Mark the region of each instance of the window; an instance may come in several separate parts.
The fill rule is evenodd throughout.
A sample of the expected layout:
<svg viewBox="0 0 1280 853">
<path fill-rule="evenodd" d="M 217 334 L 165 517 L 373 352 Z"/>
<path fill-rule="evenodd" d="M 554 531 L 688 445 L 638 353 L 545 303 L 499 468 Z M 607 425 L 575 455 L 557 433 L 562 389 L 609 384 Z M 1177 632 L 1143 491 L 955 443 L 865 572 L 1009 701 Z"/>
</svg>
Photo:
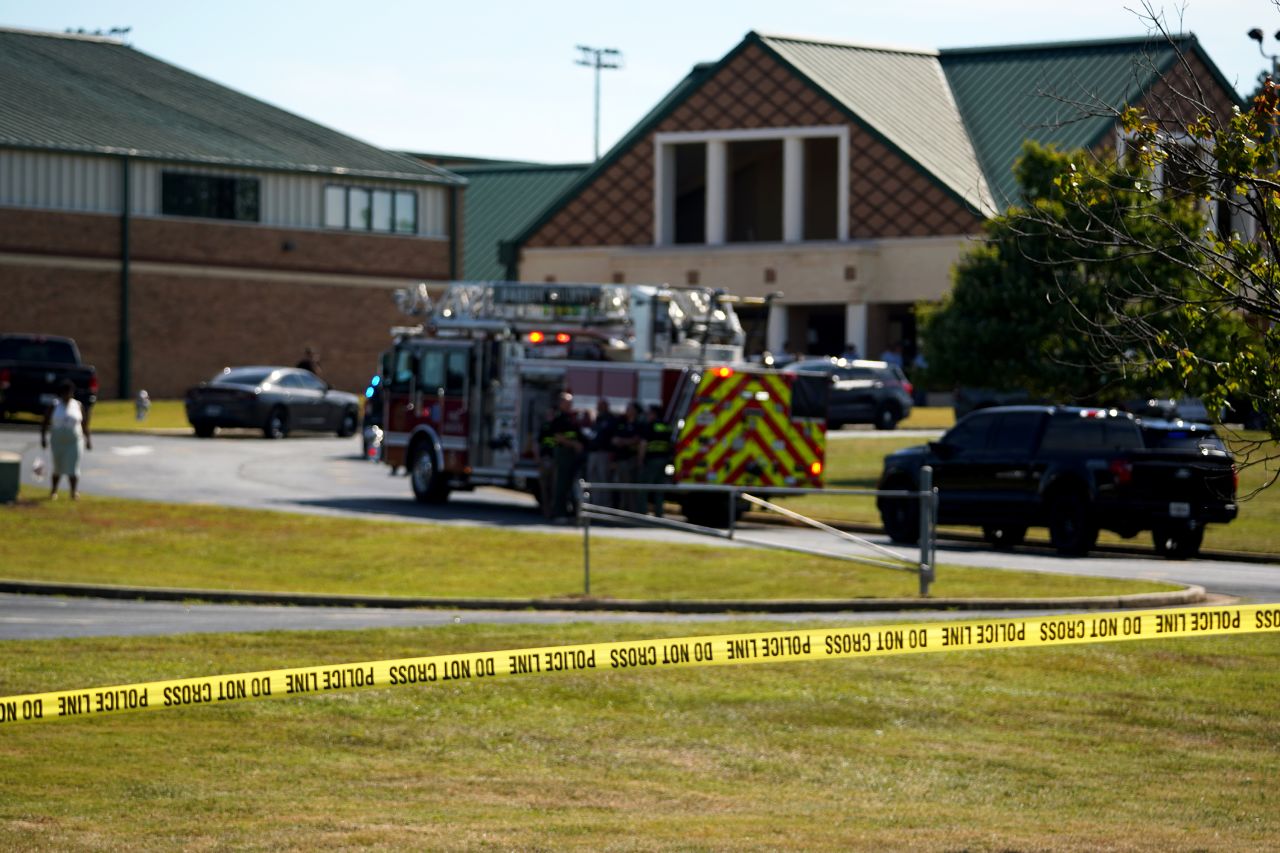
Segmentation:
<svg viewBox="0 0 1280 853">
<path fill-rule="evenodd" d="M 436 393 L 445 386 L 445 352 L 437 349 L 425 351 L 422 357 L 420 375 L 420 385 L 426 393 Z"/>
<path fill-rule="evenodd" d="M 391 390 L 402 392 L 409 390 L 413 381 L 416 358 L 416 352 L 410 349 L 402 349 L 396 351 L 394 355 L 394 372 L 391 377 Z"/>
<path fill-rule="evenodd" d="M 982 450 L 987 446 L 987 434 L 994 419 L 990 414 L 976 414 L 964 418 L 943 437 L 943 443 L 964 450 Z"/>
<path fill-rule="evenodd" d="M 393 196 L 390 191 L 382 190 L 375 190 L 372 195 L 372 209 L 371 216 L 372 230 L 386 232 L 390 232 L 392 228 L 392 204 Z"/>
<path fill-rule="evenodd" d="M 834 137 L 815 137 L 804 140 L 804 215 L 803 220 L 805 240 L 834 240 L 838 238 L 839 170 L 838 166 L 839 140 Z"/>
<path fill-rule="evenodd" d="M 446 383 L 446 393 L 451 396 L 462 395 L 465 389 L 468 361 L 468 350 L 453 350 L 448 353 Z"/>
<path fill-rule="evenodd" d="M 1012 454 L 1031 454 L 1043 417 L 1042 413 L 1032 412 L 1005 414 L 997 420 L 990 438 L 989 445 L 1003 453 Z"/>
<path fill-rule="evenodd" d="M 1047 427 L 1041 449 L 1049 451 L 1070 451 L 1096 449 L 1101 446 L 1104 430 L 1102 422 L 1097 420 L 1054 418 Z"/>
<path fill-rule="evenodd" d="M 347 196 L 347 227 L 352 230 L 369 230 L 371 221 L 370 190 L 355 188 L 349 188 Z"/>
<path fill-rule="evenodd" d="M 296 378 L 298 387 L 308 390 L 322 392 L 326 390 L 327 386 L 325 382 L 314 375 L 309 373 L 291 374 Z"/>
<path fill-rule="evenodd" d="M 728 237 L 730 242 L 775 242 L 783 240 L 783 140 L 759 140 L 729 143 L 728 152 L 729 168 Z"/>
<path fill-rule="evenodd" d="M 260 218 L 259 181 L 253 178 L 224 177 L 182 173 L 163 172 L 162 177 L 161 196 L 161 212 L 165 215 L 258 222 Z"/>
<path fill-rule="evenodd" d="M 346 188 L 337 186 L 329 186 L 325 188 L 324 207 L 324 225 L 328 228 L 346 228 Z"/>
<path fill-rule="evenodd" d="M 675 244 L 700 244 L 706 242 L 706 144 L 686 144 L 674 146 L 675 188 Z"/>
<path fill-rule="evenodd" d="M 324 189 L 324 227 L 329 228 L 387 233 L 418 234 L 417 192 L 413 191 L 330 185 Z"/>
<path fill-rule="evenodd" d="M 395 233 L 407 233 L 412 234 L 417 233 L 417 194 L 409 191 L 396 191 L 394 198 L 394 207 L 393 212 Z"/>
</svg>

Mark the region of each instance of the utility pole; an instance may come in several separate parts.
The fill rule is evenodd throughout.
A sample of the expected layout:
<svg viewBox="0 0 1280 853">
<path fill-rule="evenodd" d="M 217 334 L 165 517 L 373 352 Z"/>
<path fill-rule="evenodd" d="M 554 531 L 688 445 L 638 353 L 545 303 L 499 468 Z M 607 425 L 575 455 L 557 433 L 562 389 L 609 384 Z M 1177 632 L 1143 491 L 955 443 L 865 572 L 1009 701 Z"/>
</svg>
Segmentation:
<svg viewBox="0 0 1280 853">
<path fill-rule="evenodd" d="M 581 56 L 576 60 L 576 64 L 594 68 L 594 147 L 593 160 L 599 160 L 600 94 L 600 70 L 605 69 L 621 69 L 622 54 L 619 50 L 611 48 L 594 48 L 578 44 L 576 48 L 581 52 Z"/>
</svg>

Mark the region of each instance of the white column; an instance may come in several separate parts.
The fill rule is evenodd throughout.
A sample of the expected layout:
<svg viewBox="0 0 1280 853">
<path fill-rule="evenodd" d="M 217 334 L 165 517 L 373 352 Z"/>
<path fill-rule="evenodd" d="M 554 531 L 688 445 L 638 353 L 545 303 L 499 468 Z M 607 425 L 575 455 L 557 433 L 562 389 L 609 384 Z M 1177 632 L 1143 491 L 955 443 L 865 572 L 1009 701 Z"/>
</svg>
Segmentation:
<svg viewBox="0 0 1280 853">
<path fill-rule="evenodd" d="M 788 311 L 786 306 L 771 302 L 766 324 L 766 349 L 771 353 L 778 355 L 783 353 L 783 345 L 787 341 Z"/>
<path fill-rule="evenodd" d="M 783 161 L 783 239 L 787 242 L 799 242 L 803 240 L 804 232 L 804 140 L 799 137 L 789 136 L 784 139 Z"/>
<path fill-rule="evenodd" d="M 856 345 L 861 358 L 873 358 L 874 356 L 867 351 L 867 328 L 868 308 L 865 303 L 846 304 L 846 342 L 851 342 Z"/>
<path fill-rule="evenodd" d="M 654 242 L 655 246 L 668 246 L 675 243 L 675 214 L 676 186 L 675 145 L 656 143 L 655 157 Z"/>
<path fill-rule="evenodd" d="M 705 227 L 706 233 L 706 244 L 711 245 L 723 245 L 726 241 L 728 160 L 727 155 L 727 143 L 721 139 L 707 142 L 706 161 Z"/>
</svg>

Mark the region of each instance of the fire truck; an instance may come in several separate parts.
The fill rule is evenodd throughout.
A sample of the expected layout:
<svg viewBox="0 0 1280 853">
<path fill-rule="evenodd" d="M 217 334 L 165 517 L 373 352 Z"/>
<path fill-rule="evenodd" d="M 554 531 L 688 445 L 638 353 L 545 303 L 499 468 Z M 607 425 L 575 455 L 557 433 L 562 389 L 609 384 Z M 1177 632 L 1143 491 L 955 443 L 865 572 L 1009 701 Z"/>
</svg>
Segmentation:
<svg viewBox="0 0 1280 853">
<path fill-rule="evenodd" d="M 782 374 L 743 362 L 743 329 L 733 306 L 745 300 L 705 288 L 654 285 L 466 282 L 449 284 L 435 300 L 425 285 L 396 294 L 402 310 L 420 320 L 419 326 L 395 328 L 381 367 L 383 418 L 382 462 L 407 471 L 415 497 L 422 502 L 444 502 L 451 491 L 493 485 L 539 493 L 538 432 L 562 390 L 573 394 L 575 410 L 593 412 L 602 397 L 619 414 L 628 402 L 659 405 L 676 441 L 669 473 L 672 482 L 731 485 L 820 486 L 825 455 L 827 386 L 820 378 Z M 706 492 L 673 493 L 689 520 L 723 524 L 729 511 L 725 497 Z"/>
</svg>

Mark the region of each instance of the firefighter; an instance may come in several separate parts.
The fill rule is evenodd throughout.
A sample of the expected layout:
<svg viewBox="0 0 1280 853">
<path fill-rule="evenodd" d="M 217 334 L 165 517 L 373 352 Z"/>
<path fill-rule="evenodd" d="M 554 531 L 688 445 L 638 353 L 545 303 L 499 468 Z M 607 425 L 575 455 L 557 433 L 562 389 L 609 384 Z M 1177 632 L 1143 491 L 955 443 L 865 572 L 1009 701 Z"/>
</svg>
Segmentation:
<svg viewBox="0 0 1280 853">
<path fill-rule="evenodd" d="M 666 482 L 667 478 L 666 470 L 671 460 L 673 447 L 671 427 L 662 416 L 662 408 L 654 403 L 649 409 L 648 416 L 643 429 L 644 444 L 642 481 L 647 484 L 661 484 Z M 647 511 L 651 505 L 654 516 L 663 517 L 664 492 L 658 491 L 646 492 L 641 505 L 641 511 Z"/>
<path fill-rule="evenodd" d="M 586 479 L 593 483 L 610 483 L 614 481 L 613 448 L 612 444 L 616 419 L 611 410 L 609 401 L 602 396 L 598 402 L 594 422 L 587 431 Z M 592 502 L 599 505 L 610 506 L 616 505 L 615 494 L 607 490 L 601 490 L 592 494 Z"/>
<path fill-rule="evenodd" d="M 641 482 L 641 468 L 643 460 L 644 445 L 641 433 L 642 427 L 640 416 L 641 410 L 639 402 L 630 402 L 626 407 L 623 417 L 617 421 L 614 427 L 612 442 L 614 453 L 614 474 L 616 482 L 636 484 Z M 617 495 L 617 507 L 623 510 L 633 512 L 641 512 L 643 493 L 638 491 L 619 491 Z"/>
<path fill-rule="evenodd" d="M 552 520 L 564 519 L 573 514 L 573 487 L 577 478 L 579 458 L 583 450 L 582 433 L 576 416 L 572 409 L 573 396 L 564 390 L 559 396 L 558 411 L 549 426 L 553 446 L 554 484 L 552 499 Z"/>
<path fill-rule="evenodd" d="M 552 425 L 557 413 L 556 407 L 552 406 L 547 409 L 538 430 L 539 488 L 540 507 L 544 518 L 550 520 L 553 516 L 553 506 L 555 467 L 555 443 L 552 431 Z"/>
</svg>

